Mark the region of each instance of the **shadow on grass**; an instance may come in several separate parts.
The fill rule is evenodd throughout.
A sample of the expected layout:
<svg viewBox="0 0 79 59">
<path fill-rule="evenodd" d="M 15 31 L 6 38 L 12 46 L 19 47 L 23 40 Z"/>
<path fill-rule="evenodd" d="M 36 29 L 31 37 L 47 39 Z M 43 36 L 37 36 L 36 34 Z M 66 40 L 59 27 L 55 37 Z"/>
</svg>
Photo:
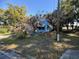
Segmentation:
<svg viewBox="0 0 79 59">
<path fill-rule="evenodd" d="M 4 42 L 4 46 L 7 46 L 3 49 L 5 50 L 6 49 L 12 49 L 19 51 L 22 55 L 23 53 L 23 56 L 27 57 L 27 55 L 33 56 L 34 57 L 38 59 L 53 59 L 51 58 L 56 59 L 58 59 L 58 51 L 51 47 L 54 41 L 52 37 L 49 37 L 45 34 L 38 34 L 40 35 L 35 35 L 31 37 L 27 37 L 24 39 L 16 39 L 15 37 L 13 38 L 8 38 L 0 40 L 0 42 Z M 53 34 L 53 36 L 54 36 L 54 35 Z M 13 47 L 14 47 L 15 48 L 13 48 Z"/>
<path fill-rule="evenodd" d="M 70 39 L 70 41 L 63 41 L 62 39 L 63 42 L 71 45 L 75 46 L 75 47 L 79 45 L 79 36 L 74 34 L 74 36 L 71 36 L 67 34 L 63 34 L 63 38 Z M 73 34 L 73 33 L 72 32 L 72 34 Z"/>
<path fill-rule="evenodd" d="M 56 36 L 52 35 L 53 37 L 49 37 L 47 35 L 43 34 L 35 35 L 31 37 L 27 37 L 24 39 L 16 39 L 15 37 L 13 38 L 8 38 L 1 40 L 0 41 L 0 42 L 4 42 L 6 44 L 4 45 L 10 48 L 11 48 L 11 46 L 16 47 L 14 48 L 13 49 L 18 51 L 26 57 L 28 56 L 26 55 L 28 55 L 32 56 L 38 59 L 59 59 L 59 58 L 65 50 L 70 49 L 79 49 L 79 42 L 78 44 L 79 40 L 79 37 L 75 36 L 71 36 L 66 33 L 64 35 L 62 32 L 62 41 L 61 42 L 57 42 L 54 40 L 53 36 L 54 38 Z M 69 41 L 64 41 L 64 38 L 68 40 Z"/>
</svg>

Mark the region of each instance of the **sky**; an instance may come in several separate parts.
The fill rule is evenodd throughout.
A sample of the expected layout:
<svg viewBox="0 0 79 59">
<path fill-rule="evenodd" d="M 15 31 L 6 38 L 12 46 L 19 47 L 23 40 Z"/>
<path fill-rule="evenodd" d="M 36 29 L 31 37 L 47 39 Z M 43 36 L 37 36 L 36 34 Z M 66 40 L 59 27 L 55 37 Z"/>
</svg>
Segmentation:
<svg viewBox="0 0 79 59">
<path fill-rule="evenodd" d="M 8 7 L 7 3 L 8 4 L 9 3 L 15 5 L 22 6 L 26 6 L 27 14 L 28 15 L 34 15 L 39 14 L 43 13 L 41 14 L 46 13 L 53 12 L 57 7 L 57 0 L 0 0 L 0 8 L 5 9 L 9 8 Z"/>
</svg>

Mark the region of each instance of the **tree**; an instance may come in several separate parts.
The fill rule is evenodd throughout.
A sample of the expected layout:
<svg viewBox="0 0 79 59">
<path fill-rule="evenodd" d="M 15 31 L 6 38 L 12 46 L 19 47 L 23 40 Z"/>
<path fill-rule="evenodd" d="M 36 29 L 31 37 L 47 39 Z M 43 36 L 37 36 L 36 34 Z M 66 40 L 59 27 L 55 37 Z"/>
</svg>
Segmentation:
<svg viewBox="0 0 79 59">
<path fill-rule="evenodd" d="M 79 14 L 79 0 L 73 0 L 72 3 L 72 4 L 74 7 L 74 17 L 78 22 Z"/>
<path fill-rule="evenodd" d="M 61 9 L 64 13 L 66 18 L 65 22 L 66 20 L 66 23 L 70 23 L 69 22 L 73 24 L 73 23 L 75 19 L 78 23 L 79 21 L 79 0 L 62 0 L 61 3 Z M 72 25 L 72 27 L 73 27 L 73 26 Z"/>
<path fill-rule="evenodd" d="M 6 20 L 8 23 L 12 25 L 17 23 L 21 23 L 25 20 L 26 14 L 26 10 L 24 6 L 20 7 L 18 6 L 14 6 L 10 4 L 9 5 L 9 6 L 7 10 L 6 10 L 4 15 L 5 15 L 6 18 L 7 16 Z"/>
<path fill-rule="evenodd" d="M 68 24 L 71 23 L 72 30 L 73 29 L 74 19 L 74 8 L 73 3 L 72 5 L 73 0 L 62 0 L 61 3 L 61 10 L 63 13 L 64 14 L 63 19 L 64 20 L 68 30 Z"/>
<path fill-rule="evenodd" d="M 1 9 L 0 10 L 0 23 L 2 26 L 5 22 L 4 23 L 5 15 L 4 17 L 5 10 Z"/>
</svg>

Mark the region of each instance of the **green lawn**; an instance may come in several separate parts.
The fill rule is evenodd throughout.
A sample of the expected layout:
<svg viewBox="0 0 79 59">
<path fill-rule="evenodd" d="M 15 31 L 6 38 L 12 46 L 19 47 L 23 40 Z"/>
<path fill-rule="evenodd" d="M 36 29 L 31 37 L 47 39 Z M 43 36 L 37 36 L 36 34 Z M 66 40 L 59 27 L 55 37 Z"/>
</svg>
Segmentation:
<svg viewBox="0 0 79 59">
<path fill-rule="evenodd" d="M 61 42 L 56 42 L 55 38 L 56 40 L 56 33 L 53 33 L 49 38 L 49 35 L 43 34 L 36 34 L 31 37 L 27 37 L 23 39 L 16 39 L 16 37 L 3 39 L 4 40 L 0 40 L 0 42 L 3 42 L 9 45 L 14 44 L 15 44 L 19 47 L 15 48 L 18 52 L 19 50 L 23 51 L 22 54 L 26 54 L 24 55 L 29 54 L 33 56 L 37 56 L 39 53 L 41 58 L 42 54 L 43 56 L 48 54 L 49 55 L 53 58 L 55 59 L 59 59 L 59 58 L 65 50 L 70 49 L 79 49 L 79 39 L 78 35 L 77 35 L 74 33 L 61 33 L 62 37 L 61 38 Z M 36 47 L 31 47 L 32 44 L 37 43 L 35 44 L 40 43 L 43 41 L 46 45 L 45 41 L 48 43 L 46 40 L 48 40 L 46 39 L 51 40 L 50 44 L 52 44 L 47 48 L 47 45 L 42 46 L 44 45 L 40 45 L 40 49 L 46 49 L 50 52 L 48 52 L 45 54 L 42 53 L 44 52 L 38 53 L 37 50 L 38 48 L 39 50 L 38 46 L 39 48 L 38 44 Z M 26 48 L 26 46 L 31 46 L 28 48 Z"/>
<path fill-rule="evenodd" d="M 3 27 L 1 27 L 0 30 L 0 34 L 10 34 L 11 32 L 10 33 L 9 28 Z"/>
</svg>

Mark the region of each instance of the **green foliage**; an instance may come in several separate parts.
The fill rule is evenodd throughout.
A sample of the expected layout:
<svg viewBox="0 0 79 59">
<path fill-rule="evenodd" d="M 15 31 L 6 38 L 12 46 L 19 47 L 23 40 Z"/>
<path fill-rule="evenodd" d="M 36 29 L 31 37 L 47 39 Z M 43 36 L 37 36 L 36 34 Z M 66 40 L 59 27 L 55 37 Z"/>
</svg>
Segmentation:
<svg viewBox="0 0 79 59">
<path fill-rule="evenodd" d="M 63 14 L 67 15 L 67 19 L 68 18 L 78 19 L 79 17 L 79 0 L 64 0 L 62 1 L 61 2 L 61 10 L 65 13 Z"/>
<path fill-rule="evenodd" d="M 0 15 L 3 15 L 4 14 L 4 10 L 2 9 L 0 9 Z"/>
<path fill-rule="evenodd" d="M 22 28 L 24 27 L 24 21 L 25 23 L 27 19 L 26 14 L 26 10 L 25 6 L 20 6 L 9 4 L 8 3 L 8 8 L 5 10 L 0 9 L 0 22 L 3 22 L 4 24 L 0 26 L 8 26 L 9 30 L 12 29 L 9 27 L 13 27 L 12 30 L 14 31 L 18 29 L 16 28 L 21 28 L 21 31 L 22 30 L 25 30 L 23 29 Z M 22 31 L 21 32 L 21 33 L 17 31 L 16 32 L 15 34 L 19 35 L 16 37 L 20 37 L 23 36 L 23 38 L 25 34 L 23 34 L 23 31 Z M 6 33 L 8 30 L 5 28 L 6 29 L 2 28 L 0 29 L 0 33 Z M 14 27 L 15 27 L 15 28 L 14 29 Z M 23 35 L 20 35 L 21 34 Z"/>
<path fill-rule="evenodd" d="M 22 32 L 17 32 L 16 35 L 16 39 L 25 39 L 27 36 L 24 32 L 20 31 Z"/>
<path fill-rule="evenodd" d="M 1 9 L 0 10 L 0 21 L 3 21 L 4 17 L 4 15 L 5 11 Z"/>
<path fill-rule="evenodd" d="M 26 10 L 25 6 L 20 6 L 22 7 L 18 6 L 15 6 L 11 4 L 8 4 L 8 8 L 9 9 L 5 10 L 0 9 L 0 21 L 3 21 L 5 25 L 13 25 L 13 24 L 25 22 L 26 18 Z"/>
<path fill-rule="evenodd" d="M 63 14 L 67 14 L 70 13 L 73 9 L 73 7 L 71 3 L 72 3 L 72 0 L 62 0 L 61 3 L 61 10 L 65 13 Z"/>
<path fill-rule="evenodd" d="M 24 6 L 21 7 L 17 6 L 9 5 L 8 9 L 6 10 L 5 15 L 5 16 L 9 17 L 7 19 L 11 24 L 19 22 L 23 22 L 21 21 L 25 20 L 25 18 L 26 10 Z"/>
</svg>

